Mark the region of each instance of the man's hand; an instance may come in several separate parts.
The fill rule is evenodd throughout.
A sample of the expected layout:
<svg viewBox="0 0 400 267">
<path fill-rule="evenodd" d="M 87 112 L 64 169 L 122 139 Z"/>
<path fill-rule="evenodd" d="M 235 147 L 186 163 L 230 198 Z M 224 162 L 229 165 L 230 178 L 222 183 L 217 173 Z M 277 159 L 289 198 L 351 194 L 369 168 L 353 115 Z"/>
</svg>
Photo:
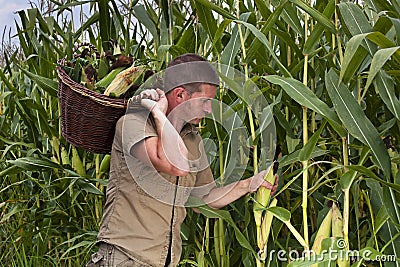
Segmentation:
<svg viewBox="0 0 400 267">
<path fill-rule="evenodd" d="M 147 89 L 140 93 L 141 103 L 141 105 L 151 111 L 155 110 L 156 109 L 160 110 L 165 115 L 168 107 L 168 102 L 164 92 L 160 89 L 156 88 L 158 89 Z"/>
<path fill-rule="evenodd" d="M 271 190 L 271 195 L 272 197 L 275 193 L 278 186 L 279 178 L 279 177 L 276 173 L 275 177 L 275 180 L 274 185 L 273 185 L 268 182 L 264 180 L 264 178 L 266 174 L 266 170 L 264 170 L 259 173 L 248 179 L 252 179 L 250 181 L 249 191 L 252 192 L 253 192 L 257 191 L 260 186 L 262 186 L 266 188 Z"/>
</svg>

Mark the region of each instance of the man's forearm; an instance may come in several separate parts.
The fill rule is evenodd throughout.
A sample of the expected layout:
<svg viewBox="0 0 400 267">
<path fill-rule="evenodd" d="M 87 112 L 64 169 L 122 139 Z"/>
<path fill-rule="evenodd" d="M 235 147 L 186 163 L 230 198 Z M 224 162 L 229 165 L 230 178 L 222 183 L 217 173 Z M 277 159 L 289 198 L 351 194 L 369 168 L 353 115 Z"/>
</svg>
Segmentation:
<svg viewBox="0 0 400 267">
<path fill-rule="evenodd" d="M 152 113 L 154 120 L 155 120 L 156 128 L 159 138 L 157 150 L 157 153 L 160 158 L 167 160 L 170 164 L 179 169 L 183 171 L 189 171 L 188 155 L 188 151 L 181 137 L 178 132 L 167 118 L 162 112 L 158 110 L 154 110 Z"/>
<path fill-rule="evenodd" d="M 223 207 L 227 205 L 240 198 L 249 192 L 249 181 L 251 181 L 247 179 L 245 180 L 241 180 L 236 183 L 230 184 L 226 186 L 222 187 L 216 187 L 210 191 L 208 195 L 203 198 L 203 201 L 208 204 L 211 208 L 218 209 Z"/>
</svg>

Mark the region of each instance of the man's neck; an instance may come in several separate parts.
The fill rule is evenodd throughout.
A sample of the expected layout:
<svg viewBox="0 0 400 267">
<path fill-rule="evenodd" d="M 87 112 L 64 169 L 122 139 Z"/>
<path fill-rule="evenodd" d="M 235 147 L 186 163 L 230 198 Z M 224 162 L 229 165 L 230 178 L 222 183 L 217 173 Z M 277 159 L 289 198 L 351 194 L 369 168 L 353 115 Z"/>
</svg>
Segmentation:
<svg viewBox="0 0 400 267">
<path fill-rule="evenodd" d="M 172 112 L 167 115 L 168 120 L 170 121 L 172 125 L 176 130 L 179 134 L 181 132 L 183 128 L 186 123 L 185 121 L 177 116 L 176 117 L 177 113 Z"/>
</svg>

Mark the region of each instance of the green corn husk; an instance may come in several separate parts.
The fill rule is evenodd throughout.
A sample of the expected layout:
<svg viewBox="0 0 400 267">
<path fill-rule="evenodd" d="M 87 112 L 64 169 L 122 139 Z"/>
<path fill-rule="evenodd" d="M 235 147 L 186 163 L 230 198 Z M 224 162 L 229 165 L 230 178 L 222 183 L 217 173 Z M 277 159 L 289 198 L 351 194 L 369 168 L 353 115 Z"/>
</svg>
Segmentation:
<svg viewBox="0 0 400 267">
<path fill-rule="evenodd" d="M 269 236 L 272 223 L 273 215 L 273 214 L 267 211 L 264 216 L 261 226 L 261 244 L 264 250 L 266 247 L 266 245 L 268 241 Z M 275 197 L 271 202 L 269 206 L 270 207 L 275 207 L 277 204 L 277 200 Z"/>
<path fill-rule="evenodd" d="M 132 66 L 125 70 L 117 74 L 115 78 L 107 88 L 104 93 L 106 95 L 112 95 L 116 97 L 120 97 L 122 95 L 134 84 L 140 79 L 145 70 L 146 69 L 142 66 L 136 66 L 132 65 Z"/>
<path fill-rule="evenodd" d="M 108 154 L 104 156 L 103 160 L 102 160 L 100 165 L 99 172 L 100 176 L 101 176 L 107 173 L 108 172 L 110 167 L 110 163 L 111 155 Z"/>
<path fill-rule="evenodd" d="M 120 67 L 120 68 L 113 69 L 113 70 L 108 73 L 108 74 L 95 84 L 97 86 L 95 87 L 100 87 L 107 88 L 120 72 L 124 70 L 124 67 Z"/>
<path fill-rule="evenodd" d="M 255 221 L 257 234 L 257 244 L 260 250 L 263 248 L 261 232 L 262 215 L 265 208 L 266 208 L 271 196 L 271 190 L 264 187 L 259 187 L 256 193 L 256 200 L 253 206 L 253 213 Z M 274 184 L 275 180 L 275 178 L 273 172 L 273 165 L 271 165 L 268 170 L 266 175 L 263 179 L 271 184 Z"/>
<path fill-rule="evenodd" d="M 57 158 L 56 162 L 59 163 L 60 155 L 60 142 L 58 138 L 54 136 L 53 136 L 51 140 L 50 141 L 51 146 L 52 144 L 53 149 L 53 153 L 55 153 L 57 157 Z"/>
<path fill-rule="evenodd" d="M 72 168 L 81 176 L 86 176 L 86 171 L 82 161 L 76 148 L 74 147 L 72 147 Z"/>
<path fill-rule="evenodd" d="M 65 147 L 63 145 L 61 148 L 61 157 L 62 165 L 71 165 L 71 164 L 68 153 Z"/>
<path fill-rule="evenodd" d="M 321 254 L 322 246 L 322 242 L 325 238 L 329 238 L 331 235 L 332 215 L 332 209 L 329 210 L 329 211 L 322 222 L 318 230 L 312 247 L 312 251 L 317 255 Z"/>
<path fill-rule="evenodd" d="M 333 203 L 332 208 L 332 236 L 336 238 L 336 240 L 342 239 L 344 238 L 343 229 L 343 218 L 341 213 L 336 203 Z M 337 261 L 336 261 L 338 266 L 341 267 L 349 267 L 350 265 L 350 261 L 342 257 L 338 257 Z"/>
</svg>

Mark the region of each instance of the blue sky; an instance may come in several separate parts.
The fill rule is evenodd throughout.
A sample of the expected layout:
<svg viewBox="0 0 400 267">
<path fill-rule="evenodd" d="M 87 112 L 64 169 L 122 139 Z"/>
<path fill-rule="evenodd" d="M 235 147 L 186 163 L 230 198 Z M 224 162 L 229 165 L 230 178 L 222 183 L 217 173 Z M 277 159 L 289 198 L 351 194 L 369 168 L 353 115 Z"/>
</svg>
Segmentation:
<svg viewBox="0 0 400 267">
<path fill-rule="evenodd" d="M 4 27 L 7 26 L 7 33 L 10 26 L 11 28 L 12 26 L 13 32 L 15 32 L 15 24 L 14 20 L 18 20 L 19 22 L 19 18 L 17 14 L 14 14 L 15 12 L 20 10 L 29 8 L 28 0 L 0 0 L 0 26 L 1 34 L 3 34 Z"/>
<path fill-rule="evenodd" d="M 31 9 L 31 5 L 29 4 L 29 0 L 0 0 L 0 42 L 5 26 L 7 30 L 5 38 L 8 38 L 8 34 L 11 27 L 12 33 L 15 34 L 16 30 L 15 23 L 15 19 L 19 24 L 20 20 L 18 14 L 16 14 L 17 11 Z M 79 16 L 80 8 L 75 8 L 74 13 L 76 9 L 76 11 Z M 85 11 L 89 8 L 87 4 L 83 6 Z M 39 0 L 31 0 L 35 5 Z M 76 23 L 79 23 L 78 19 Z"/>
</svg>

